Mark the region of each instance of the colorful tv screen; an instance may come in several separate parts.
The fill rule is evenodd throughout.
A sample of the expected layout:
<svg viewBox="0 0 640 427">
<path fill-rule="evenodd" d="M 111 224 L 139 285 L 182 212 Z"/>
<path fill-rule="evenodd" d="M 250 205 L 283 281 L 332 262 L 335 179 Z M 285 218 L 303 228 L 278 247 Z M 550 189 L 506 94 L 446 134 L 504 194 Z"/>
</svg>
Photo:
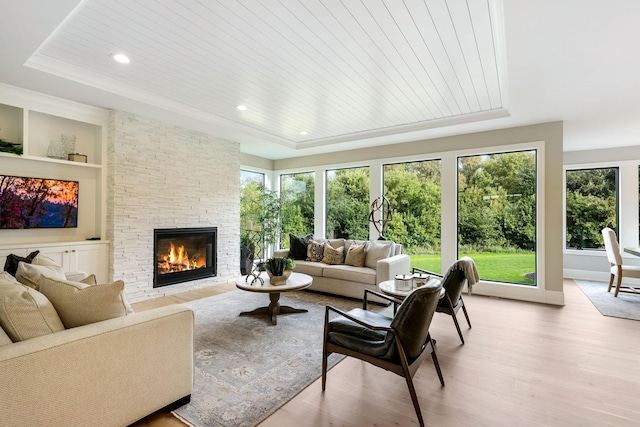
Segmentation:
<svg viewBox="0 0 640 427">
<path fill-rule="evenodd" d="M 76 181 L 72 181 L 0 175 L 0 229 L 64 228 L 77 228 L 78 208 L 78 189 L 80 184 Z"/>
</svg>

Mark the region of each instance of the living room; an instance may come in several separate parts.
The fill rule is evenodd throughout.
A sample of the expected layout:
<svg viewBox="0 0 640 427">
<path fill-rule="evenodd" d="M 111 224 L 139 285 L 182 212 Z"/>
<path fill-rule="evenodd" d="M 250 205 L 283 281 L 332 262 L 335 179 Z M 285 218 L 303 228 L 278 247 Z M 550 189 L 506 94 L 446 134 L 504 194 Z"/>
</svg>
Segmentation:
<svg viewBox="0 0 640 427">
<path fill-rule="evenodd" d="M 382 167 L 387 163 L 440 158 L 443 177 L 442 243 L 441 252 L 443 269 L 457 259 L 456 188 L 457 157 L 532 149 L 538 151 L 538 182 L 537 287 L 507 286 L 484 280 L 474 287 L 474 295 L 539 303 L 562 308 L 576 286 L 563 278 L 608 281 L 609 264 L 603 252 L 567 248 L 565 242 L 565 175 L 567 170 L 619 166 L 619 237 L 623 246 L 638 246 L 638 168 L 640 164 L 633 62 L 613 46 L 628 49 L 637 37 L 628 18 L 629 1 L 607 6 L 603 12 L 597 4 L 498 4 L 504 32 L 503 58 L 505 62 L 504 101 L 500 114 L 481 112 L 464 117 L 461 122 L 442 121 L 421 128 L 397 127 L 397 132 L 357 133 L 355 140 L 347 140 L 343 121 L 334 117 L 339 136 L 282 137 L 251 109 L 241 118 L 229 119 L 230 112 L 198 110 L 168 89 L 165 99 L 126 82 L 127 76 L 105 60 L 86 70 L 78 62 L 67 68 L 43 60 L 45 44 L 51 35 L 89 9 L 101 10 L 102 2 L 65 1 L 55 5 L 38 2 L 38 14 L 28 5 L 10 6 L 4 17 L 0 49 L 7 64 L 0 77 L 0 139 L 22 142 L 24 156 L 0 155 L 1 174 L 79 181 L 78 227 L 62 229 L 2 230 L 2 255 L 35 249 L 69 260 L 64 251 L 77 251 L 73 267 L 96 274 L 101 282 L 123 280 L 126 297 L 132 304 L 228 284 L 238 278 L 240 251 L 240 169 L 263 172 L 276 190 L 280 173 L 312 172 L 316 178 L 316 213 L 314 235 L 321 236 L 326 228 L 323 217 L 324 173 L 331 168 L 366 166 L 371 170 L 370 199 L 383 194 Z M 217 227 L 217 272 L 213 277 L 154 288 L 154 230 L 177 227 Z M 76 135 L 76 152 L 88 156 L 86 164 L 47 158 L 47 147 L 60 133 Z M 77 56 L 86 54 L 88 63 L 96 58 L 79 47 Z M 559 30 L 564 19 L 576 31 Z M 640 266 L 640 261 L 629 257 L 625 262 Z M 243 99 L 228 105 L 233 110 Z M 210 93 L 198 100 L 216 98 Z M 98 71 L 104 65 L 106 77 Z"/>
</svg>

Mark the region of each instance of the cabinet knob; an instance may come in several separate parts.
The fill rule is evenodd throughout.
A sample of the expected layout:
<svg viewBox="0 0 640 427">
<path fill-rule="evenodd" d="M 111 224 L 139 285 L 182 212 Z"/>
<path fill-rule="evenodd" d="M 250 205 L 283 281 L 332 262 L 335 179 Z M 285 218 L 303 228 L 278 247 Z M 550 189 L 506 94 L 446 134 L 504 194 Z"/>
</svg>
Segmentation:
<svg viewBox="0 0 640 427">
<path fill-rule="evenodd" d="M 67 253 L 70 251 L 66 250 L 63 252 Z"/>
<path fill-rule="evenodd" d="M 76 251 L 74 248 L 71 252 L 75 253 Z"/>
</svg>

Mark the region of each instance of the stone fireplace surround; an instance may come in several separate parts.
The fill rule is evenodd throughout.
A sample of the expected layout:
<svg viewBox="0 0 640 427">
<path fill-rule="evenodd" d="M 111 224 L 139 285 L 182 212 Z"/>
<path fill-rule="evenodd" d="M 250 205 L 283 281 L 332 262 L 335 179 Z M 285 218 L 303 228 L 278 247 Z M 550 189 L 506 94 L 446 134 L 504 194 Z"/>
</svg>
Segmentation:
<svg viewBox="0 0 640 427">
<path fill-rule="evenodd" d="M 127 298 L 133 302 L 231 281 L 239 274 L 240 148 L 238 143 L 220 139 L 206 134 L 120 111 L 111 111 L 107 130 L 106 229 L 107 238 L 110 242 L 109 271 L 114 280 L 124 280 Z M 217 276 L 153 289 L 154 259 L 153 229 L 158 228 L 178 228 L 183 227 L 217 227 Z"/>
</svg>

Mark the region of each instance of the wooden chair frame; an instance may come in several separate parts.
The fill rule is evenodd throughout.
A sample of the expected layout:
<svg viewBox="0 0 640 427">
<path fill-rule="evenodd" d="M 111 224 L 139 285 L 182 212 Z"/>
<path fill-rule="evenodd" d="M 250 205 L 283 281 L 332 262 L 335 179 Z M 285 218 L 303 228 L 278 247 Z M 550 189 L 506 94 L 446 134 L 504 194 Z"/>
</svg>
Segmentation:
<svg viewBox="0 0 640 427">
<path fill-rule="evenodd" d="M 444 296 L 440 299 L 446 301 L 446 308 L 439 305 L 436 308 L 436 312 L 444 313 L 450 315 L 452 318 L 457 331 L 463 345 L 465 343 L 459 323 L 457 319 L 457 313 L 461 307 L 464 314 L 469 328 L 471 328 L 471 325 L 467 310 L 463 300 L 462 295 L 459 296 L 459 300 L 454 305 L 446 291 Z M 424 273 L 430 274 L 441 278 L 445 278 L 442 275 L 435 273 L 416 267 L 412 268 L 412 272 L 418 271 Z"/>
<path fill-rule="evenodd" d="M 330 354 L 337 353 L 356 358 L 377 366 L 405 378 L 413 404 L 420 426 L 425 426 L 412 378 L 426 356 L 431 353 L 432 358 L 441 386 L 445 385 L 433 342 L 428 332 L 420 354 L 410 364 L 407 358 L 401 341 L 395 330 L 389 327 L 369 324 L 341 310 L 331 306 L 326 306 L 325 315 L 322 367 L 322 387 L 323 393 L 326 388 L 327 366 L 327 359 Z M 329 330 L 329 320 L 330 312 L 334 312 L 368 329 L 387 332 L 393 335 L 400 360 L 399 364 L 368 355 L 328 342 Z M 386 299 L 392 302 L 396 299 L 386 295 L 366 289 L 364 301 L 365 311 L 367 304 L 367 292 Z"/>
</svg>

